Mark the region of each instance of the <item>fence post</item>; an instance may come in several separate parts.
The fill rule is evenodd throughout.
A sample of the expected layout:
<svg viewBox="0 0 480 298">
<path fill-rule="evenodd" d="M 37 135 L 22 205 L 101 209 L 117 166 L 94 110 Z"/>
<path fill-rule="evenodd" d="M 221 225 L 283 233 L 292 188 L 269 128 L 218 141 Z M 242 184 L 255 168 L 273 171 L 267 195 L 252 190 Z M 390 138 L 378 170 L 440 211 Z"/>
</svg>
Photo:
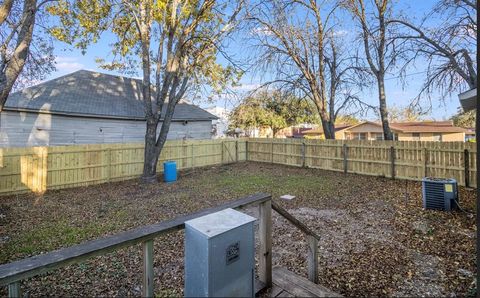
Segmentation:
<svg viewBox="0 0 480 298">
<path fill-rule="evenodd" d="M 223 140 L 221 140 L 221 163 L 219 164 L 223 164 L 224 162 L 224 154 L 225 144 Z"/>
<path fill-rule="evenodd" d="M 236 140 L 235 143 L 235 158 L 237 164 L 239 160 L 238 145 L 238 140 Z"/>
<path fill-rule="evenodd" d="M 259 205 L 259 238 L 260 242 L 259 255 L 259 279 L 268 287 L 272 287 L 272 255 L 271 251 L 272 243 L 271 244 L 272 238 L 271 234 L 272 232 L 271 205 L 271 200 L 269 200 L 260 204 Z"/>
<path fill-rule="evenodd" d="M 305 167 L 306 165 L 306 145 L 304 141 L 302 143 L 302 152 L 301 150 L 302 156 L 302 167 Z"/>
<path fill-rule="evenodd" d="M 191 146 L 191 168 L 194 168 L 194 145 L 192 141 Z"/>
<path fill-rule="evenodd" d="M 11 283 L 8 286 L 8 297 L 11 298 L 20 298 L 21 296 L 21 286 L 19 281 Z"/>
<path fill-rule="evenodd" d="M 48 165 L 48 151 L 47 153 L 48 147 L 42 147 L 42 155 L 41 153 L 42 159 L 42 163 L 41 178 L 41 191 L 42 193 L 46 191 L 47 189 L 47 185 Z"/>
<path fill-rule="evenodd" d="M 348 156 L 347 156 L 348 154 L 348 149 L 347 144 L 343 144 L 343 162 L 344 174 L 347 174 L 348 170 L 348 160 L 347 162 Z"/>
<path fill-rule="evenodd" d="M 142 243 L 143 253 L 143 280 L 142 297 L 154 297 L 154 286 L 153 288 L 154 281 L 153 258 L 153 240 L 149 240 Z"/>
<path fill-rule="evenodd" d="M 423 164 L 422 162 L 423 173 L 424 177 L 427 177 L 428 171 L 428 151 L 426 147 L 424 147 L 422 151 L 423 151 Z M 419 178 L 421 178 L 420 176 Z"/>
<path fill-rule="evenodd" d="M 390 149 L 391 168 L 391 178 L 394 179 L 395 179 L 395 150 L 394 146 L 391 146 Z"/>
<path fill-rule="evenodd" d="M 274 152 L 273 148 L 274 144 L 273 139 L 272 137 L 271 146 L 271 153 L 270 160 L 273 165 L 273 158 Z"/>
<path fill-rule="evenodd" d="M 248 141 L 247 139 L 245 142 L 245 161 L 248 161 L 249 156 Z"/>
<path fill-rule="evenodd" d="M 315 283 L 318 283 L 318 240 L 314 237 L 311 235 L 307 235 L 306 238 L 307 238 L 308 248 L 308 258 L 307 263 L 308 261 L 307 267 L 308 265 L 308 276 L 309 280 Z"/>
<path fill-rule="evenodd" d="M 107 182 L 110 182 L 111 178 L 111 163 L 112 165 L 111 156 L 111 148 L 108 148 L 107 151 L 107 158 L 108 162 L 107 167 Z"/>
<path fill-rule="evenodd" d="M 468 149 L 464 149 L 464 169 L 465 183 L 465 187 L 470 187 L 470 160 L 469 151 Z"/>
</svg>

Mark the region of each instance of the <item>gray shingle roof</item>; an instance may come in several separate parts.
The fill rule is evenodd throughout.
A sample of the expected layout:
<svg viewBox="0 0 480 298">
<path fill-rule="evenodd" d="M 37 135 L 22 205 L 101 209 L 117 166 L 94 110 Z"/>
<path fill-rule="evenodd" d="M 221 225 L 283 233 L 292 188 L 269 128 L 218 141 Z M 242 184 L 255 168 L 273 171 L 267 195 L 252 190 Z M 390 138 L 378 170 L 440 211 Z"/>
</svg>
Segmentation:
<svg viewBox="0 0 480 298">
<path fill-rule="evenodd" d="M 110 118 L 133 119 L 144 119 L 144 109 L 141 91 L 141 80 L 84 70 L 80 70 L 70 74 L 30 87 L 10 95 L 7 100 L 4 109 L 8 110 L 41 111 L 56 114 Z M 175 109 L 173 120 L 181 121 L 186 120 L 207 120 L 218 119 L 217 117 L 194 105 L 179 102 Z"/>
</svg>

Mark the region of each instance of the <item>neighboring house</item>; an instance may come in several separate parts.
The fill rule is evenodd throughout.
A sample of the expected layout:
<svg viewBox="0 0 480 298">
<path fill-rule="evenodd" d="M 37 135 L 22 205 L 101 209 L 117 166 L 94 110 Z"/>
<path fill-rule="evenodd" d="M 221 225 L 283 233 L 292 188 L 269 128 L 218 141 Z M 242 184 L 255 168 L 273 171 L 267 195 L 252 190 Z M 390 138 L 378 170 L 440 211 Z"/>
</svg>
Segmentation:
<svg viewBox="0 0 480 298">
<path fill-rule="evenodd" d="M 141 91 L 141 80 L 83 70 L 75 72 L 37 85 L 12 94 L 8 97 L 4 109 L 0 114 L 0 147 L 37 146 L 83 144 L 135 142 L 143 142 L 146 128 Z M 167 139 L 211 139 L 212 122 L 217 117 L 196 106 L 181 102 L 176 107 Z"/>
<path fill-rule="evenodd" d="M 319 127 L 320 128 L 310 129 L 312 130 L 303 131 L 302 133 L 305 138 L 312 139 L 325 139 L 323 128 Z M 335 138 L 338 139 L 345 139 L 344 132 L 345 129 L 352 126 L 353 125 L 347 124 L 339 124 L 335 125 Z"/>
<path fill-rule="evenodd" d="M 306 131 L 312 130 L 313 129 L 318 128 L 319 125 L 316 124 L 306 123 L 296 125 L 287 127 L 282 129 L 277 132 L 276 137 L 279 138 L 304 138 L 303 133 Z"/>
<path fill-rule="evenodd" d="M 244 130 L 245 134 L 247 137 L 258 138 L 272 138 L 273 134 L 273 130 L 269 127 L 254 127 L 250 128 L 245 128 Z"/>
<path fill-rule="evenodd" d="M 473 138 L 472 131 L 464 128 L 454 126 L 452 121 L 426 121 L 422 122 L 412 122 L 390 123 L 391 129 L 394 135 L 394 140 L 407 141 L 465 141 L 470 138 Z M 342 140 L 383 140 L 383 130 L 381 124 L 375 122 L 365 121 L 355 125 L 340 124 L 335 126 L 335 138 Z M 324 139 L 323 129 L 319 128 L 301 132 L 305 138 L 311 138 Z"/>
<path fill-rule="evenodd" d="M 206 111 L 218 117 L 218 119 L 212 121 L 213 129 L 213 138 L 223 138 L 227 136 L 227 132 L 229 128 L 229 121 L 230 111 L 224 108 L 216 106 L 212 106 L 212 107 L 205 108 Z"/>
<path fill-rule="evenodd" d="M 455 127 L 452 121 L 424 121 L 422 122 L 412 122 L 390 123 L 390 127 L 393 133 L 395 140 L 404 141 L 441 141 L 445 142 L 452 141 L 465 141 L 468 130 L 460 127 Z M 380 123 L 366 121 L 342 130 L 343 139 L 376 140 L 383 140 L 383 130 Z"/>
<path fill-rule="evenodd" d="M 466 130 L 465 137 L 465 141 L 474 142 L 476 141 L 476 136 L 475 138 L 476 133 L 475 132 L 475 128 L 466 128 L 467 132 Z"/>
<path fill-rule="evenodd" d="M 383 140 L 383 131 L 382 126 L 378 123 L 367 121 L 365 121 L 358 124 L 347 127 L 337 132 L 336 135 L 339 134 L 339 139 L 354 140 Z M 395 138 L 395 131 L 394 136 Z"/>
</svg>

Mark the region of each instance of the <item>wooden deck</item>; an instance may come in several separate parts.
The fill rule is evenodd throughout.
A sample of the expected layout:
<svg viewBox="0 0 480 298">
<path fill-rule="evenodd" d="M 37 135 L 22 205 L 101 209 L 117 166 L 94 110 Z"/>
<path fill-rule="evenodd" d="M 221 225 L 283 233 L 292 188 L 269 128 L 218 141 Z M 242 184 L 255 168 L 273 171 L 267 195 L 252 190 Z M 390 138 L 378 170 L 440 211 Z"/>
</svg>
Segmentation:
<svg viewBox="0 0 480 298">
<path fill-rule="evenodd" d="M 294 273 L 282 267 L 274 267 L 272 274 L 273 284 L 272 288 L 267 290 L 259 295 L 261 297 L 342 297 L 341 295 L 337 294 L 322 286 L 314 283 L 303 277 L 301 277 Z"/>
</svg>

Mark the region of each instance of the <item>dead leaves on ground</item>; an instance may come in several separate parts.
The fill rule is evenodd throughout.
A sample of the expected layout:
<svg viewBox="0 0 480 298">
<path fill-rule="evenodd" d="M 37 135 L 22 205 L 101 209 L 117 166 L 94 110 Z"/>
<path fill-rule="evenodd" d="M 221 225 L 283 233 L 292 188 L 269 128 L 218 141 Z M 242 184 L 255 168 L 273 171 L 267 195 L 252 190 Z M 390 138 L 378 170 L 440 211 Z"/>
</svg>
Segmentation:
<svg viewBox="0 0 480 298">
<path fill-rule="evenodd" d="M 143 225 L 157 222 L 205 208 L 257 191 L 272 193 L 276 197 L 288 193 L 298 197 L 290 202 L 277 201 L 285 208 L 292 212 L 320 235 L 319 248 L 319 275 L 321 284 L 346 296 L 472 295 L 472 281 L 475 275 L 475 219 L 461 212 L 450 213 L 421 210 L 421 184 L 409 181 L 407 189 L 404 182 L 374 177 L 265 164 L 241 163 L 233 165 L 191 170 L 181 174 L 178 183 L 145 185 L 136 180 L 48 192 L 40 200 L 32 195 L 4 197 L 0 198 L 0 211 L 4 215 L 0 220 L 0 249 L 11 249 L 4 257 L 3 262 L 29 256 L 8 246 L 9 241 L 18 241 L 35 227 L 67 222 L 69 226 L 85 234 L 74 241 L 81 242 Z M 25 281 L 23 285 L 25 292 L 33 296 L 55 295 L 62 296 L 139 296 L 141 292 L 141 248 L 136 246 L 91 259 L 84 263 L 74 265 Z M 155 239 L 155 288 L 158 296 L 181 296 L 183 289 L 183 232 L 177 232 Z M 274 220 L 274 263 L 306 276 L 306 247 L 303 235 L 276 214 Z M 475 194 L 460 187 L 461 206 L 472 211 L 475 205 Z M 65 247 L 66 243 L 52 242 L 55 249 Z M 32 255 L 44 252 L 40 243 Z M 5 289 L 0 289 L 0 295 L 5 295 Z"/>
</svg>

